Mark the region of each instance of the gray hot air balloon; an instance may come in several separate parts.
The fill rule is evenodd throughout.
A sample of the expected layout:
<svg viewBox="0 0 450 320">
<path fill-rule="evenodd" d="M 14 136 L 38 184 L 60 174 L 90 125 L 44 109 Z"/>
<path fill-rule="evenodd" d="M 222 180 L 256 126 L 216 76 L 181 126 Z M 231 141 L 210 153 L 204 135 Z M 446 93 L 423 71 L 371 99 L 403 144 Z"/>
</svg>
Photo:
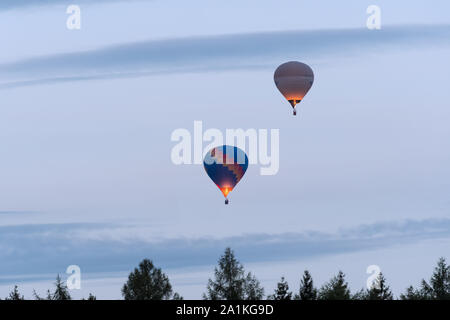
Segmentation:
<svg viewBox="0 0 450 320">
<path fill-rule="evenodd" d="M 290 61 L 279 66 L 274 73 L 274 80 L 278 89 L 281 93 L 289 102 L 293 108 L 293 114 L 296 115 L 296 105 L 303 100 L 304 97 L 310 89 L 314 81 L 314 74 L 311 68 L 307 65 L 303 63 L 295 61 Z"/>
</svg>

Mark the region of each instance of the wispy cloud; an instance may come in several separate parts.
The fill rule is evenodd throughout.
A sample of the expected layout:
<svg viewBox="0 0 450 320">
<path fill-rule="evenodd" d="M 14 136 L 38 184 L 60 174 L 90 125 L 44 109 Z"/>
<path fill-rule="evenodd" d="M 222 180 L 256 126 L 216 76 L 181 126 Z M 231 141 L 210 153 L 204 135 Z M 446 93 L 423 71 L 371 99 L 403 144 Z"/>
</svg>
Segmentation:
<svg viewBox="0 0 450 320">
<path fill-rule="evenodd" d="M 35 214 L 40 212 L 34 211 L 0 211 L 0 215 L 14 215 L 31 214 Z"/>
<path fill-rule="evenodd" d="M 315 232 L 272 234 L 252 234 L 223 238 L 187 238 L 159 239 L 152 237 L 150 228 L 134 226 L 124 226 L 97 224 L 61 224 L 4 226 L 0 228 L 0 274 L 6 275 L 17 274 L 55 273 L 64 271 L 69 264 L 78 264 L 87 272 L 111 272 L 129 270 L 144 257 L 151 258 L 164 267 L 184 267 L 214 264 L 225 247 L 229 246 L 233 248 L 244 262 L 259 262 L 307 258 L 315 256 L 354 252 L 390 247 L 394 245 L 415 243 L 424 240 L 450 238 L 450 219 L 430 219 L 421 221 L 386 222 L 360 226 L 355 228 L 339 230 L 333 233 Z"/>
<path fill-rule="evenodd" d="M 37 7 L 55 5 L 68 5 L 73 4 L 74 1 L 64 0 L 2 0 L 0 3 L 0 10 L 7 10 L 24 8 L 29 7 Z M 131 0 L 77 0 L 76 3 L 79 4 L 102 3 L 111 3 L 129 1 Z M 150 0 L 138 0 L 140 1 L 152 1 Z"/>
<path fill-rule="evenodd" d="M 326 57 L 330 63 L 339 56 L 349 57 L 349 51 L 356 55 L 364 53 L 379 53 L 388 48 L 405 50 L 409 48 L 425 47 L 446 44 L 443 40 L 450 36 L 450 25 L 441 26 L 416 26 L 386 27 L 378 32 L 365 29 L 322 30 L 312 31 L 290 31 L 183 38 L 123 44 L 94 50 L 38 57 L 0 65 L 0 76 L 3 80 L 0 84 L 0 88 L 7 88 L 72 81 L 129 77 L 146 76 L 163 73 L 202 72 L 240 69 L 273 67 L 282 61 L 294 59 L 317 63 Z"/>
</svg>

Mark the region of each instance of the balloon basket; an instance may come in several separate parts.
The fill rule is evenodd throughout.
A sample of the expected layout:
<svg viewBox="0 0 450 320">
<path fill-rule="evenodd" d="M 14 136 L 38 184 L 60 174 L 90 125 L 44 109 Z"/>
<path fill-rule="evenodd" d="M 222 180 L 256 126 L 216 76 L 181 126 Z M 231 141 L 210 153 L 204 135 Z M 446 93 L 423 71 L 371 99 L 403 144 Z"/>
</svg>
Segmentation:
<svg viewBox="0 0 450 320">
<path fill-rule="evenodd" d="M 228 205 L 229 204 L 229 200 L 227 199 L 225 199 L 225 205 Z"/>
</svg>

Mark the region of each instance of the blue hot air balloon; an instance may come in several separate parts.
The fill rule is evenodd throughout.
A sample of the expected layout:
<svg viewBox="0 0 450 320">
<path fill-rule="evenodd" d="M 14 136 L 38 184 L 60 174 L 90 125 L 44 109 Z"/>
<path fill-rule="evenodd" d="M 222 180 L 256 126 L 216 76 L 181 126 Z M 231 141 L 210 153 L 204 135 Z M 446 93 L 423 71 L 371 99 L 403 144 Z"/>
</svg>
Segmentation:
<svg viewBox="0 0 450 320">
<path fill-rule="evenodd" d="M 244 175 L 248 167 L 248 158 L 244 151 L 234 146 L 223 145 L 212 149 L 205 155 L 204 162 L 204 167 L 208 175 L 221 191 L 225 198 L 225 204 L 228 204 L 228 195 L 241 179 Z"/>
</svg>

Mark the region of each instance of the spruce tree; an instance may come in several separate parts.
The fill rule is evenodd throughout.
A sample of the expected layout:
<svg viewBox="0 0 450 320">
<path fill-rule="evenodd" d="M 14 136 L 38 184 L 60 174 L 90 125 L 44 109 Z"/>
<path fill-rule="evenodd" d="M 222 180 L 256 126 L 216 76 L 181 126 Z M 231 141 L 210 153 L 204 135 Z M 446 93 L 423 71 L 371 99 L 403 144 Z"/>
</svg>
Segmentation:
<svg viewBox="0 0 450 320">
<path fill-rule="evenodd" d="M 345 279 L 345 274 L 340 270 L 337 275 L 334 277 L 327 283 L 320 288 L 318 295 L 319 300 L 350 300 L 350 291 L 348 287 L 348 284 Z"/>
<path fill-rule="evenodd" d="M 261 286 L 259 280 L 253 275 L 249 272 L 246 277 L 244 285 L 244 298 L 247 300 L 259 300 L 263 299 L 264 295 L 264 290 Z"/>
<path fill-rule="evenodd" d="M 96 296 L 95 296 L 91 293 L 89 293 L 89 295 L 87 299 L 86 300 L 94 301 L 97 300 Z"/>
<path fill-rule="evenodd" d="M 368 291 L 368 300 L 393 300 L 393 295 L 389 287 L 386 282 L 386 279 L 382 273 L 380 272 L 378 276 Z"/>
<path fill-rule="evenodd" d="M 300 285 L 299 294 L 295 296 L 295 299 L 300 300 L 316 300 L 317 298 L 317 290 L 314 286 L 312 277 L 308 270 L 305 270 L 302 278 L 300 281 Z"/>
<path fill-rule="evenodd" d="M 450 266 L 447 265 L 445 260 L 443 257 L 439 259 L 429 283 L 423 279 L 421 283 L 420 289 L 414 289 L 412 286 L 408 287 L 405 294 L 401 294 L 400 297 L 403 300 L 450 300 Z"/>
<path fill-rule="evenodd" d="M 71 296 L 70 295 L 66 284 L 62 281 L 58 273 L 55 284 L 55 290 L 52 296 L 52 300 L 71 300 Z"/>
<path fill-rule="evenodd" d="M 292 292 L 289 292 L 289 287 L 288 282 L 284 279 L 286 278 L 282 277 L 280 282 L 278 282 L 277 287 L 274 291 L 274 294 L 269 296 L 269 299 L 274 300 L 291 300 L 292 298 Z"/>
<path fill-rule="evenodd" d="M 25 300 L 23 295 L 20 295 L 19 290 L 18 292 L 18 287 L 19 286 L 15 285 L 13 290 L 9 293 L 9 296 L 4 300 Z"/>
<path fill-rule="evenodd" d="M 179 294 L 175 292 L 173 296 L 172 300 L 183 300 L 183 297 Z"/>
<path fill-rule="evenodd" d="M 439 260 L 432 276 L 429 284 L 423 281 L 422 288 L 427 294 L 430 299 L 437 300 L 450 300 L 450 266 L 447 266 L 445 260 L 442 256 Z"/>
<path fill-rule="evenodd" d="M 171 298 L 173 293 L 172 287 L 166 274 L 164 274 L 160 268 L 156 268 L 149 259 L 145 259 L 139 264 L 139 268 L 135 268 L 133 272 L 129 276 L 127 281 L 122 288 L 122 294 L 125 300 L 166 300 Z M 179 299 L 180 295 L 176 294 L 172 297 L 178 299 Z"/>
<path fill-rule="evenodd" d="M 386 282 L 386 279 L 382 273 L 380 272 L 377 277 L 374 281 L 369 289 L 363 289 L 358 292 L 352 296 L 352 300 L 393 300 L 393 296 L 392 292 Z"/>
<path fill-rule="evenodd" d="M 214 271 L 214 280 L 208 279 L 207 292 L 203 294 L 203 299 L 216 300 L 247 300 L 262 299 L 264 291 L 257 279 L 249 273 L 245 275 L 244 267 L 235 257 L 234 253 L 230 248 L 226 248 L 224 254 L 219 258 L 218 265 Z"/>
<path fill-rule="evenodd" d="M 45 298 L 41 297 L 34 291 L 33 292 L 35 299 L 40 300 L 70 300 L 72 299 L 66 284 L 64 283 L 58 273 L 56 278 L 55 287 L 55 289 L 53 293 L 49 290 L 47 290 L 46 296 Z"/>
<path fill-rule="evenodd" d="M 400 299 L 403 300 L 425 300 L 426 298 L 426 297 L 421 290 L 416 289 L 412 286 L 409 286 L 404 294 L 400 294 Z"/>
</svg>

